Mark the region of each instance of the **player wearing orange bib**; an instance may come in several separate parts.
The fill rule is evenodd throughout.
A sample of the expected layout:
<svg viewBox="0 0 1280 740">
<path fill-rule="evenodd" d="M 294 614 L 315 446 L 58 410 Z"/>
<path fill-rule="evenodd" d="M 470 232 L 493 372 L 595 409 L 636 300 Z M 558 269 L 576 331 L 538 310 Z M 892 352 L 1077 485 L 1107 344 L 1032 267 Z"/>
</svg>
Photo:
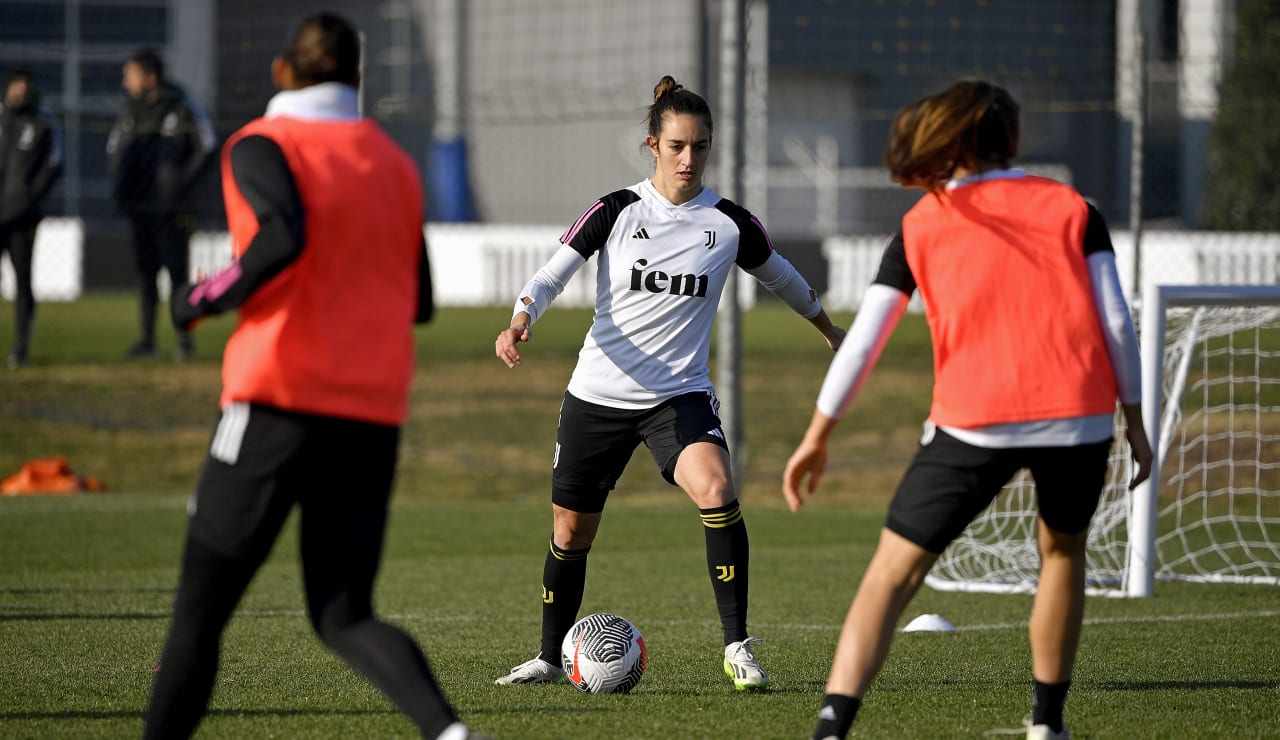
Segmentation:
<svg viewBox="0 0 1280 740">
<path fill-rule="evenodd" d="M 173 323 L 186 330 L 203 317 L 239 308 L 239 322 L 224 352 L 222 411 L 192 503 L 173 616 L 145 719 L 144 737 L 185 737 L 193 733 L 207 708 L 217 671 L 222 631 L 295 505 L 300 511 L 300 541 L 308 614 L 320 640 L 381 691 L 414 722 L 423 737 L 456 740 L 472 737 L 436 684 L 425 657 L 409 635 L 373 615 L 372 598 L 414 362 L 413 324 L 431 318 L 432 296 L 423 232 L 422 195 L 417 167 L 376 124 L 359 116 L 357 104 L 359 41 L 355 30 L 340 17 L 323 14 L 308 18 L 272 71 L 280 92 L 270 100 L 265 114 L 230 137 L 223 151 L 223 188 L 235 262 L 217 275 L 174 292 Z"/>
<path fill-rule="evenodd" d="M 901 232 L 890 242 L 850 332 L 828 371 L 808 430 L 785 468 L 783 494 L 794 512 L 815 492 L 827 462 L 827 440 L 873 367 L 915 289 L 921 292 L 934 349 L 935 386 L 924 437 L 892 500 L 878 547 L 857 591 L 840 636 L 813 738 L 844 738 L 870 684 L 885 659 L 897 621 L 938 556 L 991 501 L 1017 470 L 1029 468 L 1037 487 L 1041 570 L 1030 622 L 1034 702 L 1028 738 L 1069 739 L 1062 712 L 1076 656 L 1084 610 L 1085 549 L 1089 526 L 1105 480 L 1118 396 L 1135 465 L 1133 485 L 1149 476 L 1152 456 L 1142 422 L 1139 360 L 1135 334 L 1116 272 L 1110 239 L 1101 216 L 1071 187 L 1008 168 L 1018 144 L 1018 107 L 1006 91 L 984 82 L 963 82 L 904 107 L 892 127 L 885 161 L 896 183 L 929 191 L 903 218 Z"/>
</svg>

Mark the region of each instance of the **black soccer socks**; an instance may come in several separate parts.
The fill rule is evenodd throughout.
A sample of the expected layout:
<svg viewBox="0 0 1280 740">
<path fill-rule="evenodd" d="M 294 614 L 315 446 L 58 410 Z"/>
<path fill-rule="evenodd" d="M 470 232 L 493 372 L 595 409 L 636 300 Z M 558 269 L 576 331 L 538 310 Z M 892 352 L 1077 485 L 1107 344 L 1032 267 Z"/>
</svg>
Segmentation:
<svg viewBox="0 0 1280 740">
<path fill-rule="evenodd" d="M 542 594 L 543 608 L 541 653 L 544 660 L 558 666 L 562 641 L 575 621 L 583 598 L 587 560 L 591 547 L 573 550 L 560 549 L 551 541 L 544 565 Z"/>
<path fill-rule="evenodd" d="M 1067 694 L 1071 684 L 1070 680 L 1055 684 L 1046 684 L 1033 679 L 1033 700 L 1032 725 L 1041 724 L 1046 725 L 1055 732 L 1061 732 L 1063 724 L 1063 710 Z"/>
<path fill-rule="evenodd" d="M 699 510 L 705 536 L 707 562 L 717 606 L 721 620 L 725 645 L 748 638 L 746 622 L 748 595 L 749 539 L 737 500 L 725 506 Z"/>
<path fill-rule="evenodd" d="M 812 740 L 844 740 L 860 706 L 860 698 L 835 694 L 826 694 L 823 699 L 818 721 L 812 736 Z"/>
</svg>

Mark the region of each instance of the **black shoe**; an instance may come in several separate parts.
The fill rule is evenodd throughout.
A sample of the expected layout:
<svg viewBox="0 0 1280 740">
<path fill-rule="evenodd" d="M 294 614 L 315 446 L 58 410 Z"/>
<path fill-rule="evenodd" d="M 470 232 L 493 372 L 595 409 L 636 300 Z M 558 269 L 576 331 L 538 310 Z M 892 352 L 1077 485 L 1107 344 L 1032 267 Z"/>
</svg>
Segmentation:
<svg viewBox="0 0 1280 740">
<path fill-rule="evenodd" d="M 128 348 L 126 352 L 126 357 L 130 359 L 154 359 L 158 357 L 158 353 L 153 342 L 144 340 L 140 340 Z"/>
<path fill-rule="evenodd" d="M 8 355 L 7 365 L 11 370 L 15 370 L 25 366 L 27 363 L 26 351 L 19 351 L 15 350 Z"/>
</svg>

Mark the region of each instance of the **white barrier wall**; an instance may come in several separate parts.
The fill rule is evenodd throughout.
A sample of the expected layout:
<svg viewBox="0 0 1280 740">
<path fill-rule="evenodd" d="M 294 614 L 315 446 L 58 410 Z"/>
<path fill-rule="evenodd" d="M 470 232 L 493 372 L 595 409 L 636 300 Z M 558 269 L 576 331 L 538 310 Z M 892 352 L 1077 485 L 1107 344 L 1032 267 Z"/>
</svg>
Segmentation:
<svg viewBox="0 0 1280 740">
<path fill-rule="evenodd" d="M 559 247 L 563 228 L 558 226 L 459 224 L 428 224 L 425 229 L 432 271 L 435 302 L 441 306 L 513 306 L 520 291 L 539 268 L 545 264 Z M 197 232 L 191 239 L 190 276 L 210 275 L 229 264 L 231 257 L 230 236 L 225 232 Z M 555 303 L 561 306 L 585 307 L 594 306 L 597 262 L 593 257 L 570 281 Z M 755 301 L 754 279 L 742 272 L 739 285 L 741 306 L 748 309 Z"/>
<path fill-rule="evenodd" d="M 562 229 L 550 226 L 517 226 L 461 224 L 427 224 L 425 231 L 433 277 L 432 281 L 435 301 L 440 306 L 482 306 L 513 305 L 519 291 L 558 248 Z M 229 233 L 222 231 L 202 231 L 193 235 L 190 244 L 190 267 L 192 279 L 213 274 L 231 262 L 231 245 Z M 557 301 L 561 306 L 593 306 L 595 293 L 595 262 L 594 258 L 575 275 Z"/>
<path fill-rule="evenodd" d="M 78 218 L 44 218 L 37 229 L 32 268 L 32 291 L 37 302 L 52 301 L 69 301 L 77 299 L 83 291 L 83 260 L 84 228 L 83 221 Z M 0 297 L 12 301 L 16 296 L 16 279 L 8 251 L 0 261 Z"/>
<path fill-rule="evenodd" d="M 433 275 L 433 288 L 436 304 L 444 306 L 513 306 L 520 291 L 539 268 L 543 266 L 560 246 L 559 238 L 563 232 L 561 227 L 458 224 L 428 224 L 426 234 Z M 556 301 L 557 305 L 581 307 L 594 305 L 596 282 L 596 261 L 594 257 L 572 278 Z"/>
<path fill-rule="evenodd" d="M 512 306 L 518 292 L 559 246 L 560 226 L 527 225 L 427 224 L 426 231 L 438 306 Z M 1280 284 L 1280 233 L 1148 231 L 1142 237 L 1142 284 Z M 33 269 L 33 288 L 37 301 L 76 300 L 83 290 L 84 224 L 79 218 L 45 218 L 38 227 Z M 828 288 L 821 300 L 831 310 L 855 311 L 877 270 L 888 235 L 829 237 L 820 247 L 828 265 Z M 230 236 L 224 231 L 200 231 L 190 239 L 190 277 L 213 274 L 231 262 Z M 596 266 L 594 258 L 570 281 L 558 305 L 588 307 L 594 303 Z M 1112 233 L 1120 277 L 1131 303 L 1135 303 L 1132 235 L 1125 230 Z M 0 261 L 0 296 L 12 301 L 16 290 L 12 268 L 7 257 Z M 747 309 L 755 303 L 755 280 L 740 272 L 741 305 Z M 913 311 L 922 310 L 918 294 L 910 304 Z M 167 287 L 166 273 L 161 272 L 162 289 Z"/>
<path fill-rule="evenodd" d="M 1280 283 L 1280 233 L 1256 233 L 1189 231 L 1147 231 L 1142 234 L 1140 275 L 1142 284 L 1231 284 L 1266 285 Z M 822 300 L 830 310 L 857 310 L 864 292 L 874 278 L 884 249 L 890 237 L 886 235 L 830 237 L 823 242 L 822 252 L 828 263 L 828 289 Z M 1132 233 L 1126 231 L 1114 231 L 1112 237 L 1120 280 L 1131 305 L 1135 305 L 1142 292 L 1135 289 Z M 911 311 L 923 311 L 917 293 L 911 304 Z"/>
</svg>

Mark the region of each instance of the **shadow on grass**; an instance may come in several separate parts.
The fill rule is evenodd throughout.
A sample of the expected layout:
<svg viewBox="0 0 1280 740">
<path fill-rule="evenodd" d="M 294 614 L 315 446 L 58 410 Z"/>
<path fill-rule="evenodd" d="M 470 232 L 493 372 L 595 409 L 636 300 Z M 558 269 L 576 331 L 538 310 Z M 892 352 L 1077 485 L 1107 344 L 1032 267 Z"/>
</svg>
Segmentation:
<svg viewBox="0 0 1280 740">
<path fill-rule="evenodd" d="M 259 709 L 214 709 L 207 712 L 205 717 L 265 717 L 314 716 L 393 716 L 401 713 L 394 709 L 333 709 L 311 708 L 261 708 Z"/>
<path fill-rule="evenodd" d="M 1244 680 L 1228 681 L 1180 681 L 1168 680 L 1166 681 L 1106 681 L 1093 684 L 1090 688 L 1095 688 L 1105 691 L 1148 691 L 1193 690 L 1220 690 L 1224 689 L 1241 690 L 1274 690 L 1280 688 L 1280 682 L 1259 680 L 1253 681 Z"/>
<path fill-rule="evenodd" d="M 16 721 L 21 720 L 56 720 L 89 719 L 93 720 L 106 719 L 142 719 L 145 713 L 141 710 L 115 711 L 84 711 L 62 710 L 64 711 L 37 712 L 33 711 L 23 712 L 0 712 L 0 720 Z"/>
<path fill-rule="evenodd" d="M 14 613 L 0 613 L 0 622 L 37 622 L 61 620 L 66 621 L 109 621 L 132 620 L 169 620 L 170 612 L 158 610 L 154 612 L 80 612 L 68 611 L 64 612 L 36 611 L 30 611 Z M 20 609 L 23 607 L 0 607 L 4 610 Z"/>
<path fill-rule="evenodd" d="M 491 708 L 475 707 L 468 708 L 465 713 L 468 717 L 473 716 L 495 715 L 508 716 L 512 714 L 527 713 L 539 716 L 550 714 L 560 714 L 571 713 L 576 716 L 581 714 L 600 713 L 612 713 L 617 707 L 599 706 L 574 706 L 554 707 L 543 705 L 516 706 L 505 705 Z"/>
<path fill-rule="evenodd" d="M 650 696 L 689 698 L 713 698 L 721 694 L 725 696 L 760 696 L 801 694 L 806 695 L 818 692 L 825 687 L 825 679 L 799 681 L 789 680 L 783 685 L 775 683 L 764 689 L 738 691 L 728 684 L 721 686 L 718 682 L 715 689 L 711 690 L 703 688 L 688 689 L 676 688 L 648 689 L 637 689 L 635 693 Z"/>
<path fill-rule="evenodd" d="M 279 717 L 304 716 L 371 716 L 398 715 L 398 711 L 391 709 L 331 709 L 309 708 L 304 709 L 262 708 L 260 709 L 213 709 L 206 712 L 205 717 Z M 143 710 L 95 711 L 83 711 L 65 710 L 45 712 L 0 712 L 0 720 L 13 720 L 130 719 L 142 720 L 145 714 Z"/>
<path fill-rule="evenodd" d="M 30 588 L 0 588 L 0 594 L 19 596 L 65 594 L 84 594 L 88 593 L 101 594 L 106 593 L 121 594 L 171 593 L 175 590 L 172 586 L 164 587 L 132 587 L 128 588 L 110 587 L 52 587 Z"/>
</svg>

